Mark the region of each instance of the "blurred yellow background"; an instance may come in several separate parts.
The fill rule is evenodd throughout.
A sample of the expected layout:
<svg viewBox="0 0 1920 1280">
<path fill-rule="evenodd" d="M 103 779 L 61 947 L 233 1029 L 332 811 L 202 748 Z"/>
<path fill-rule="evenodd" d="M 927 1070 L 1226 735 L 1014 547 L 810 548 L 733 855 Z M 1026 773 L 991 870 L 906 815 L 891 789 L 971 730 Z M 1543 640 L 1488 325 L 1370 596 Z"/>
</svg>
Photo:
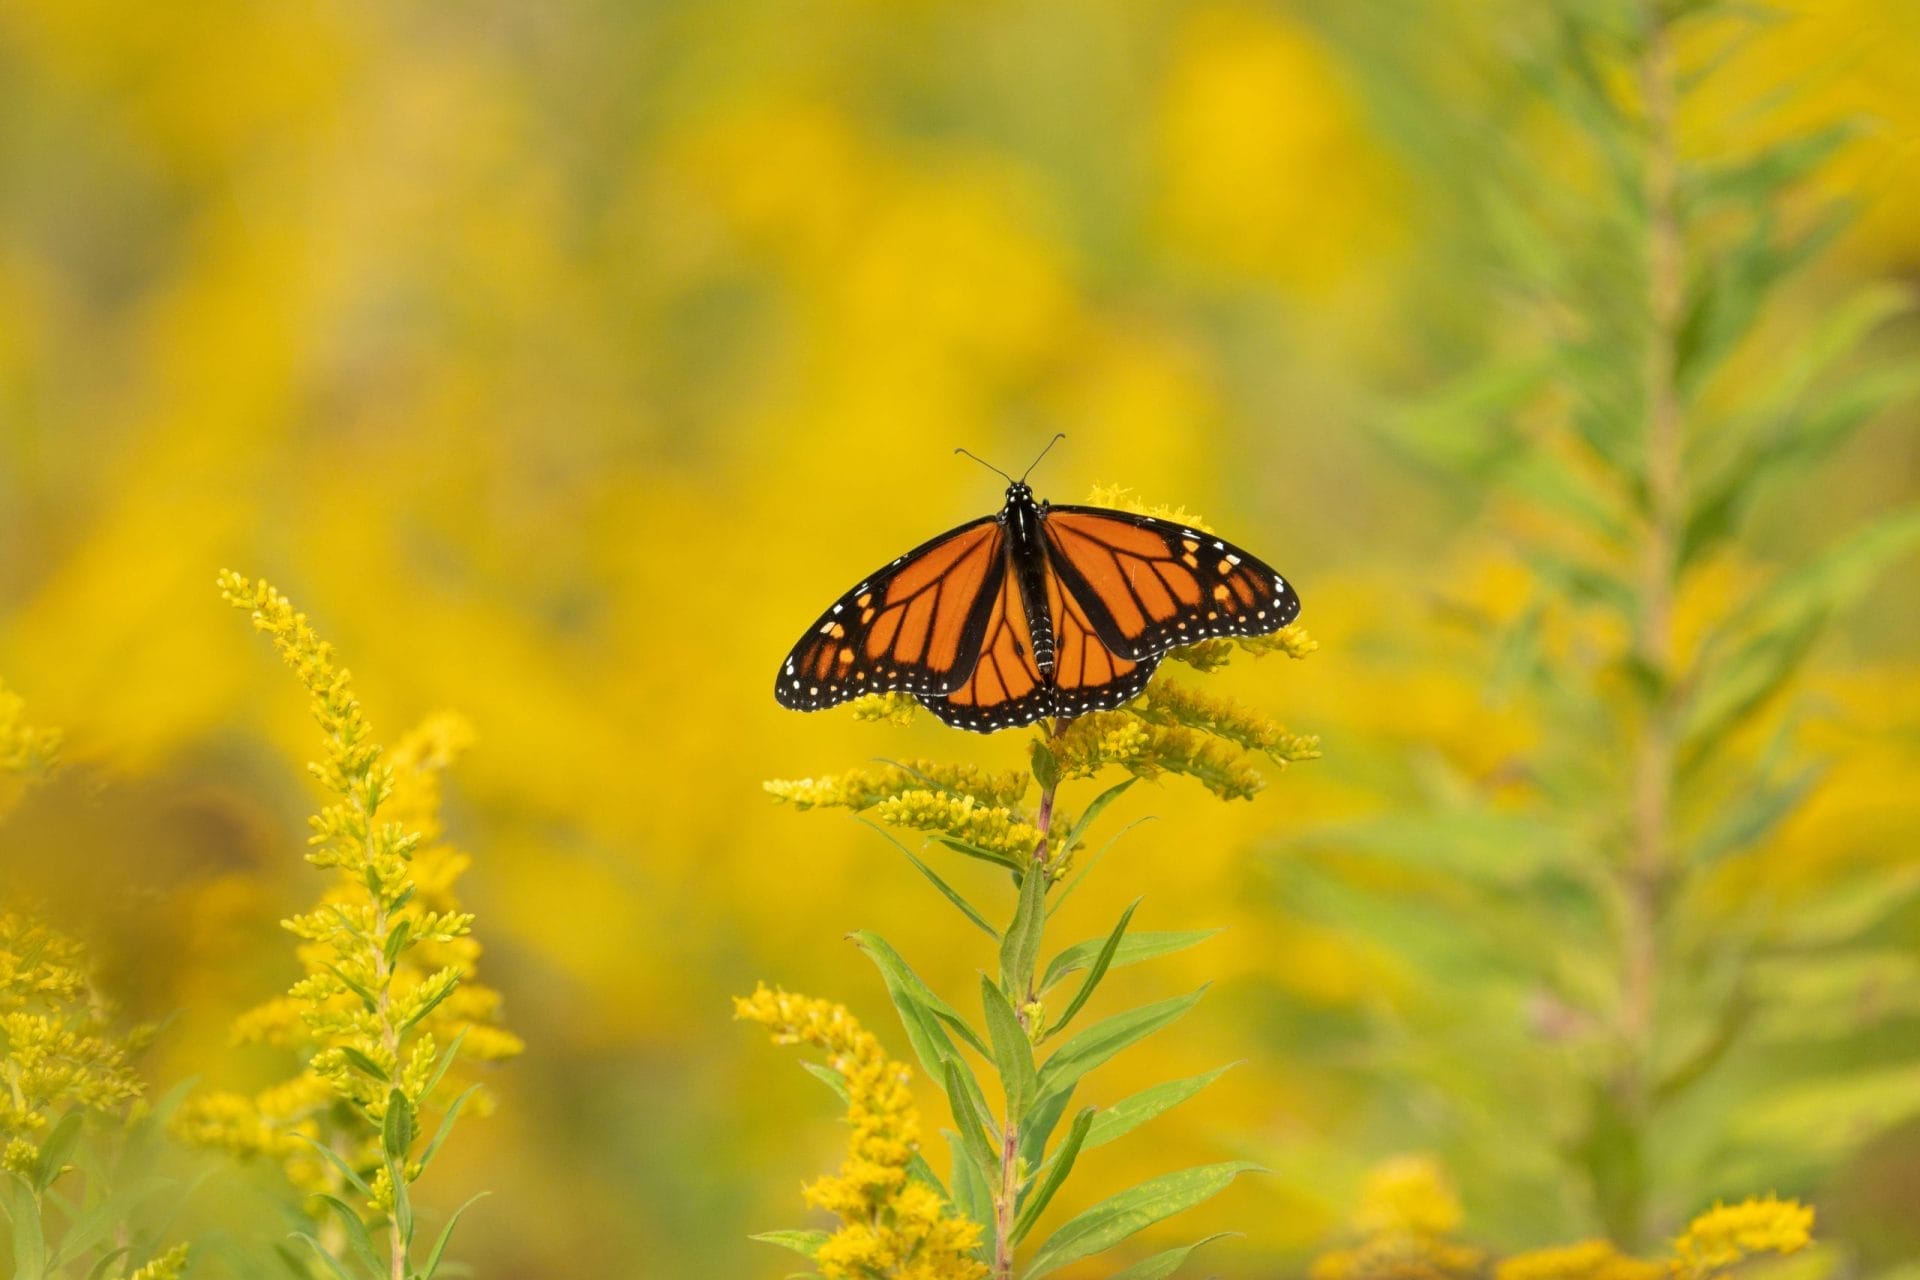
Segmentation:
<svg viewBox="0 0 1920 1280">
<path fill-rule="evenodd" d="M 301 854 L 315 740 L 300 693 L 212 589 L 223 565 L 273 579 L 339 647 L 387 741 L 440 707 L 464 712 L 479 736 L 450 783 L 448 827 L 477 860 L 465 889 L 525 1057 L 497 1072 L 498 1114 L 462 1126 L 441 1180 L 497 1193 L 469 1218 L 460 1252 L 486 1277 L 784 1275 L 789 1260 L 743 1237 L 800 1218 L 796 1188 L 840 1147 L 827 1096 L 728 1012 L 757 979 L 843 1000 L 903 1053 L 880 983 L 842 936 L 867 926 L 893 937 L 940 990 L 966 989 L 976 942 L 885 844 L 845 817 L 784 812 L 758 786 L 882 756 L 943 755 L 1017 766 L 1025 740 L 789 714 L 768 696 L 776 661 L 820 607 L 868 568 L 999 502 L 1000 481 L 950 452 L 961 444 L 1012 470 L 1064 430 L 1035 487 L 1068 502 L 1102 482 L 1195 510 L 1298 581 L 1318 656 L 1236 669 L 1233 690 L 1324 740 L 1327 756 L 1229 808 L 1178 782 L 1134 789 L 1124 809 L 1159 816 L 1076 899 L 1061 938 L 1097 933 L 1137 893 L 1146 928 L 1230 927 L 1226 936 L 1116 990 L 1139 997 L 1215 980 L 1209 1000 L 1105 1091 L 1244 1058 L 1241 1068 L 1068 1200 L 1076 1204 L 1174 1163 L 1245 1156 L 1273 1165 L 1179 1227 L 1245 1230 L 1209 1258 L 1231 1275 L 1266 1274 L 1337 1227 L 1364 1168 L 1401 1148 L 1367 1121 L 1374 1104 L 1292 1054 L 1275 1006 L 1357 1015 L 1419 978 L 1277 905 L 1254 847 L 1325 819 L 1374 811 L 1423 752 L 1486 774 L 1526 739 L 1480 696 L 1481 656 L 1427 636 L 1450 589 L 1497 600 L 1517 589 L 1476 494 L 1440 493 L 1381 446 L 1369 423 L 1476 347 L 1496 283 L 1452 241 L 1464 208 L 1442 165 L 1408 155 L 1375 86 L 1376 21 L 1441 33 L 1423 54 L 1470 110 L 1507 6 L 1402 0 L 1365 22 L 1336 4 L 553 3 L 460 5 L 0 0 L 0 675 L 66 737 L 69 769 L 0 832 L 0 877 L 102 952 L 107 987 L 142 1017 L 179 1012 L 148 1061 L 156 1081 L 220 1074 L 226 1023 L 293 977 L 279 920 L 316 892 Z M 1770 128 L 1865 111 L 1876 122 L 1821 177 L 1864 211 L 1812 286 L 1793 296 L 1808 317 L 1851 283 L 1920 268 L 1920 15 L 1904 0 L 1806 1 L 1740 57 L 1724 107 L 1704 104 L 1698 136 L 1744 127 L 1740 95 L 1788 82 L 1799 91 Z M 1821 652 L 1822 726 L 1848 761 L 1763 854 L 1788 879 L 1830 859 L 1911 858 L 1920 727 L 1911 567 Z M 1797 520 L 1872 510 L 1920 491 L 1911 404 L 1879 423 L 1791 504 Z M 1534 1244 L 1588 1229 L 1574 1203 L 1495 1230 Z"/>
</svg>

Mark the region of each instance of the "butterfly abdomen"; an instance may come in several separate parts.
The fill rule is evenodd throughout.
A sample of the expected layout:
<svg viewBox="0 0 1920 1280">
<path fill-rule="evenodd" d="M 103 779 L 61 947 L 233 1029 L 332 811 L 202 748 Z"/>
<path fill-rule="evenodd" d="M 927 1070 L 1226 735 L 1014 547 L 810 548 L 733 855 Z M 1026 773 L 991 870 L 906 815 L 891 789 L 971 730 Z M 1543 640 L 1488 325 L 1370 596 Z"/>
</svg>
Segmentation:
<svg viewBox="0 0 1920 1280">
<path fill-rule="evenodd" d="M 1045 580 L 1046 562 L 1041 529 L 1041 511 L 1029 493 L 1017 490 L 1004 510 L 1009 568 L 1018 584 L 1031 645 L 1033 662 L 1043 675 L 1049 675 L 1055 666 L 1056 644 Z"/>
</svg>

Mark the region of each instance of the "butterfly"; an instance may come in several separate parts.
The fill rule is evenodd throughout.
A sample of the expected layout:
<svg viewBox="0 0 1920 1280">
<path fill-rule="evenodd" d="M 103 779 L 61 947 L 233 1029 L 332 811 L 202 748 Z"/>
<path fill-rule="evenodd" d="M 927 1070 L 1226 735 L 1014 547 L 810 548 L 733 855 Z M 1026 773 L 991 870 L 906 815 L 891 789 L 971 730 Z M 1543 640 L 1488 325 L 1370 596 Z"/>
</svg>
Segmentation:
<svg viewBox="0 0 1920 1280">
<path fill-rule="evenodd" d="M 787 655 L 776 680 L 775 699 L 789 709 L 817 711 L 865 694 L 905 690 L 950 726 L 983 733 L 1120 705 L 1143 690 L 1166 651 L 1215 636 L 1268 634 L 1292 622 L 1301 610 L 1298 595 L 1278 573 L 1240 547 L 1181 523 L 1099 507 L 1050 504 L 1035 498 L 1025 479 L 1009 479 L 1002 510 L 940 534 L 866 577 L 829 607 Z"/>
</svg>

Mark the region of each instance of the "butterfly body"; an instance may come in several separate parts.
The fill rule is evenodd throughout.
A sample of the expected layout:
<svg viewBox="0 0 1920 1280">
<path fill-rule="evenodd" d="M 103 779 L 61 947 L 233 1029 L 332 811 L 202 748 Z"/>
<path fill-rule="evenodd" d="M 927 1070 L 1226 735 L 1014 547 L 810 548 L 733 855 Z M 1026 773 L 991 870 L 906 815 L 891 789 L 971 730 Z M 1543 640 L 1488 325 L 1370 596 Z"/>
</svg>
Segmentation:
<svg viewBox="0 0 1920 1280">
<path fill-rule="evenodd" d="M 869 693 L 908 691 L 948 724 L 982 733 L 1116 706 L 1142 691 L 1166 650 L 1216 636 L 1266 634 L 1294 620 L 1300 600 L 1280 575 L 1239 547 L 1176 522 L 1095 507 L 1051 506 L 1015 480 L 999 513 L 957 527 L 898 558 L 838 599 L 792 649 L 775 682 L 776 700 L 791 709 L 816 710 Z"/>
</svg>

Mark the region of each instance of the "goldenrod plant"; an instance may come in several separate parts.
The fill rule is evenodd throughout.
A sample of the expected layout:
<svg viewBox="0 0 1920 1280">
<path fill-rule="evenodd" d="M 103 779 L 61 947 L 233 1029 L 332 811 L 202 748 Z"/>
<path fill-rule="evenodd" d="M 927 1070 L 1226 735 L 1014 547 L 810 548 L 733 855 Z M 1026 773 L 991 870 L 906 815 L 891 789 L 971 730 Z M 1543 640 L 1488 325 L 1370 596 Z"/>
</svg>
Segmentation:
<svg viewBox="0 0 1920 1280">
<path fill-rule="evenodd" d="M 1658 1257 L 1635 1257 L 1602 1238 L 1499 1256 L 1458 1239 L 1464 1213 L 1459 1196 L 1443 1169 L 1430 1157 L 1404 1156 L 1387 1161 L 1368 1173 L 1349 1224 L 1353 1243 L 1320 1254 L 1309 1269 L 1309 1280 L 1713 1280 L 1756 1258 L 1796 1254 L 1812 1245 L 1813 1211 L 1803 1204 L 1769 1195 L 1712 1207 L 1698 1214 Z"/>
<path fill-rule="evenodd" d="M 1163 672 L 1138 701 L 1115 710 L 1043 723 L 1027 741 L 1027 767 L 999 772 L 932 760 L 903 761 L 816 779 L 769 781 L 766 790 L 795 808 L 846 808 L 883 834 L 943 899 L 988 940 L 977 993 L 952 1001 L 931 989 L 902 951 L 871 929 L 851 936 L 879 972 L 919 1066 L 944 1095 L 952 1118 L 944 1179 L 921 1149 L 918 1120 L 907 1101 L 905 1073 L 837 1006 L 764 988 L 737 1002 L 738 1015 L 767 1025 L 781 1042 L 803 1042 L 828 1052 L 826 1077 L 847 1104 L 855 1133 L 852 1155 L 839 1175 L 810 1185 L 807 1202 L 839 1217 L 836 1231 L 783 1230 L 757 1237 L 804 1254 L 826 1280 L 1036 1280 L 1120 1245 L 1136 1233 L 1216 1195 L 1256 1164 L 1235 1160 L 1163 1174 L 1103 1200 L 1061 1223 L 1046 1213 L 1060 1187 L 1100 1149 L 1190 1098 L 1223 1073 L 1224 1067 L 1093 1105 L 1083 1084 L 1089 1072 L 1190 1012 L 1204 991 L 1175 996 L 1092 1021 L 1083 1017 L 1107 973 L 1199 944 L 1207 931 L 1132 931 L 1136 900 L 1105 934 L 1045 953 L 1046 923 L 1127 828 L 1095 841 L 1094 826 L 1138 780 L 1171 775 L 1190 777 L 1224 799 L 1251 797 L 1262 785 L 1258 765 L 1281 766 L 1318 755 L 1317 740 L 1290 733 L 1259 712 L 1199 692 Z M 939 873 L 928 847 L 986 863 L 1007 873 L 1009 899 L 997 924 Z M 1237 649 L 1305 656 L 1315 646 L 1294 626 L 1266 640 L 1210 642 L 1172 655 L 1203 671 L 1225 664 Z M 1169 1276 L 1198 1244 L 1155 1253 L 1112 1273 L 1127 1280 Z M 853 703 L 856 717 L 894 721 L 912 716 L 910 700 L 883 696 Z M 1130 773 L 1069 809 L 1065 784 L 1116 771 Z"/>
<path fill-rule="evenodd" d="M 486 1104 L 487 1096 L 463 1064 L 496 1062 L 520 1052 L 520 1041 L 501 1025 L 499 996 L 474 978 L 479 947 L 453 889 L 469 858 L 442 840 L 437 816 L 440 773 L 464 743 L 468 730 L 454 717 L 436 717 L 388 751 L 376 744 L 345 670 L 302 613 L 269 584 L 226 572 L 218 580 L 224 600 L 247 614 L 305 686 L 326 741 L 325 756 L 310 767 L 330 799 L 313 821 L 308 862 L 335 875 L 317 907 L 283 922 L 297 940 L 303 975 L 287 994 L 240 1017 L 235 1039 L 283 1046 L 296 1061 L 296 1075 L 254 1096 L 208 1093 L 181 1110 L 174 1130 L 193 1142 L 280 1161 L 321 1222 L 318 1233 L 301 1233 L 312 1259 L 288 1258 L 300 1275 L 316 1260 L 330 1276 L 393 1280 L 428 1280 L 440 1271 L 463 1204 L 424 1237 L 414 1190 L 464 1112 Z"/>
<path fill-rule="evenodd" d="M 1482 333 L 1483 359 L 1437 395 L 1387 422 L 1399 447 L 1473 503 L 1500 549 L 1431 583 L 1441 607 L 1421 643 L 1451 645 L 1484 698 L 1477 717 L 1431 729 L 1409 758 L 1390 819 L 1331 826 L 1289 846 L 1272 862 L 1281 909 L 1329 922 L 1396 976 L 1373 1013 L 1322 1039 L 1325 1065 L 1379 1092 L 1370 1141 L 1432 1143 L 1513 1237 L 1596 1230 L 1630 1253 L 1675 1230 L 1702 1200 L 1769 1187 L 1805 1192 L 1866 1144 L 1920 1115 L 1920 1068 L 1909 1035 L 1916 957 L 1896 925 L 1920 900 L 1920 882 L 1831 849 L 1790 877 L 1769 853 L 1844 759 L 1825 758 L 1807 744 L 1823 710 L 1803 695 L 1829 633 L 1920 540 L 1920 513 L 1908 507 L 1866 516 L 1806 509 L 1797 482 L 1916 384 L 1915 370 L 1876 359 L 1874 336 L 1912 303 L 1908 290 L 1881 287 L 1824 302 L 1818 323 L 1783 331 L 1772 315 L 1851 216 L 1810 182 L 1852 134 L 1852 124 L 1755 140 L 1778 96 L 1727 106 L 1721 80 L 1772 12 L 1703 0 L 1592 0 L 1540 8 L 1480 53 L 1504 96 L 1499 121 L 1460 120 L 1429 85 L 1426 111 L 1396 113 L 1410 140 L 1440 152 L 1467 208 L 1489 263 L 1512 288 Z M 1419 76 L 1377 92 L 1405 108 Z M 1512 744 L 1478 766 L 1489 738 Z"/>
<path fill-rule="evenodd" d="M 17 906 L 0 905 L 0 1216 L 4 1216 L 14 1280 L 61 1280 L 71 1277 L 177 1280 L 187 1264 L 187 1245 L 164 1245 L 150 1223 L 171 1215 L 161 1202 L 178 1199 L 179 1187 L 147 1169 L 144 1158 L 172 1102 L 151 1105 L 134 1057 L 154 1035 L 154 1027 L 120 1028 L 94 977 L 92 963 L 82 942 L 48 926 Z M 0 683 L 0 821 L 22 789 L 55 767 L 59 735 L 27 725 L 21 699 Z"/>
</svg>

